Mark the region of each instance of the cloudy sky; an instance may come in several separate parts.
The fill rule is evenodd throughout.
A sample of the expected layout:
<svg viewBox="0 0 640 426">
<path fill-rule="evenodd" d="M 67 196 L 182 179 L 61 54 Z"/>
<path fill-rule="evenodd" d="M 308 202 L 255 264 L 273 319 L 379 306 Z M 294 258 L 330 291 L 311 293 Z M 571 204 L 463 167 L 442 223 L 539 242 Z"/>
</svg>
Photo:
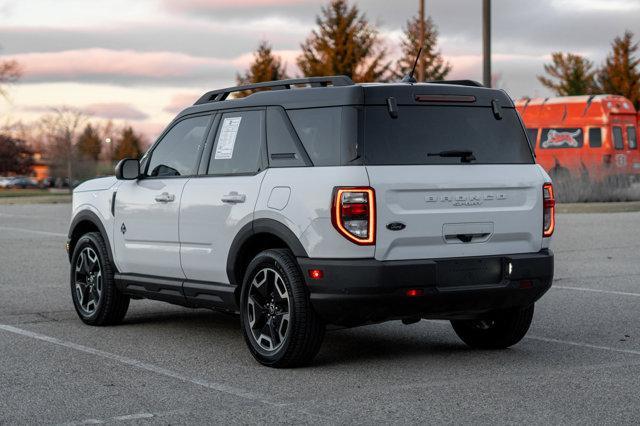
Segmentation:
<svg viewBox="0 0 640 426">
<path fill-rule="evenodd" d="M 153 139 L 180 109 L 191 103 L 204 91 L 233 84 L 236 71 L 246 69 L 259 40 L 267 39 L 288 64 L 290 73 L 296 75 L 295 60 L 300 44 L 314 26 L 314 20 L 325 0 L 0 0 L 0 56 L 20 61 L 25 72 L 21 82 L 10 89 L 10 99 L 0 101 L 2 120 L 34 120 L 49 106 L 67 105 L 84 109 L 95 117 L 130 123 Z M 599 64 L 607 54 L 611 40 L 628 29 L 640 33 L 640 0 L 493 0 L 493 66 L 500 85 L 514 97 L 548 95 L 535 78 L 553 51 L 568 51 L 583 54 Z M 442 52 L 453 65 L 451 77 L 481 80 L 481 0 L 426 0 L 427 10 L 439 27 Z M 418 0 L 352 0 L 379 28 L 391 55 L 397 55 L 399 38 L 405 21 L 417 11 Z"/>
</svg>

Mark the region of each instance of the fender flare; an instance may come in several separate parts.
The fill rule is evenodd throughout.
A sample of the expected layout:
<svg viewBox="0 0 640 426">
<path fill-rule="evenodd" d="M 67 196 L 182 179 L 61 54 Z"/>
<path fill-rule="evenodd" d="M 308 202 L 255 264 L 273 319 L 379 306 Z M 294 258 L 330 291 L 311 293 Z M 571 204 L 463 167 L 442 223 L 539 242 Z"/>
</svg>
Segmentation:
<svg viewBox="0 0 640 426">
<path fill-rule="evenodd" d="M 105 228 L 102 222 L 97 214 L 89 210 L 83 210 L 76 215 L 73 219 L 69 228 L 68 237 L 68 241 L 70 242 L 74 235 L 76 229 L 80 223 L 85 222 L 90 222 L 97 227 L 102 236 L 105 241 L 109 257 L 113 263 L 114 259 L 109 238 Z M 68 254 L 70 259 L 73 254 L 73 250 L 70 249 Z"/>
<path fill-rule="evenodd" d="M 302 244 L 295 234 L 285 225 L 275 219 L 262 218 L 251 221 L 241 228 L 234 239 L 229 249 L 226 268 L 229 281 L 232 285 L 239 285 L 235 281 L 235 264 L 242 248 L 246 242 L 256 234 L 270 234 L 282 240 L 292 251 L 295 257 L 309 257 Z"/>
</svg>

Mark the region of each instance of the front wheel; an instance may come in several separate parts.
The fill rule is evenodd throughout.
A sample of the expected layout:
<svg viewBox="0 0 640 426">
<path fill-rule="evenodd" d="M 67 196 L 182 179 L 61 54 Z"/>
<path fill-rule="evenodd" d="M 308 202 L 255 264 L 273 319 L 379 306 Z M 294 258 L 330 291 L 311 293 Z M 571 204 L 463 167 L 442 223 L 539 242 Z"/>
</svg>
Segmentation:
<svg viewBox="0 0 640 426">
<path fill-rule="evenodd" d="M 99 326 L 116 324 L 122 321 L 128 309 L 130 298 L 122 293 L 116 288 L 114 280 L 114 268 L 110 261 L 105 241 L 99 232 L 91 232 L 81 236 L 75 246 L 71 260 L 70 282 L 72 299 L 77 313 L 81 320 L 86 324 Z"/>
<path fill-rule="evenodd" d="M 511 346 L 519 342 L 526 334 L 532 321 L 534 310 L 533 304 L 525 308 L 514 309 L 498 312 L 485 319 L 473 320 L 452 320 L 451 323 L 457 335 L 469 346 L 473 348 L 484 349 L 503 349 Z"/>
<path fill-rule="evenodd" d="M 293 367 L 308 364 L 319 351 L 325 333 L 325 326 L 312 308 L 302 277 L 294 257 L 288 250 L 265 250 L 255 257 L 248 267 L 243 284 L 240 301 L 241 321 L 244 337 L 249 349 L 256 360 L 262 364 L 273 367 Z"/>
</svg>

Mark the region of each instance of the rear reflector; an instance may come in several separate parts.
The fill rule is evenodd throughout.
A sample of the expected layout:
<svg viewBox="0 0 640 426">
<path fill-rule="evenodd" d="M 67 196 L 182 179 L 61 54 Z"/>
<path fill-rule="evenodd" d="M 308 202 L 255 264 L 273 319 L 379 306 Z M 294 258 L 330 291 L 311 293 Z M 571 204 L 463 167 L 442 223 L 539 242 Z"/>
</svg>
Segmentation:
<svg viewBox="0 0 640 426">
<path fill-rule="evenodd" d="M 361 245 L 375 245 L 375 194 L 373 188 L 366 187 L 364 188 L 335 188 L 334 193 L 332 211 L 332 223 L 339 233 L 354 243 Z"/>
<path fill-rule="evenodd" d="M 406 296 L 410 297 L 414 297 L 423 296 L 424 294 L 424 290 L 422 289 L 409 289 L 407 290 L 406 291 Z"/>
<path fill-rule="evenodd" d="M 550 183 L 545 183 L 543 186 L 543 238 L 551 237 L 554 231 L 555 225 L 555 198 L 553 185 Z"/>
<path fill-rule="evenodd" d="M 319 280 L 323 278 L 324 275 L 322 270 L 318 269 L 309 269 L 308 272 L 310 278 L 315 280 Z"/>
</svg>

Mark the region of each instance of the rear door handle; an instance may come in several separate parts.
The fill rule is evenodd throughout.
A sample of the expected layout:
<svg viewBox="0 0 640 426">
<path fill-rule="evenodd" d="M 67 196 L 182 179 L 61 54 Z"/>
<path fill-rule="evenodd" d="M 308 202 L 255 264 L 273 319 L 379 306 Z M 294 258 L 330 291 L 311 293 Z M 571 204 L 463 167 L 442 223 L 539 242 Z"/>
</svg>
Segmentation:
<svg viewBox="0 0 640 426">
<path fill-rule="evenodd" d="M 172 202 L 175 200 L 175 196 L 174 194 L 170 194 L 166 192 L 156 196 L 155 199 L 157 202 L 164 203 Z"/>
<path fill-rule="evenodd" d="M 238 194 L 238 193 L 234 191 L 222 196 L 221 201 L 224 203 L 229 203 L 233 204 L 240 203 L 244 203 L 246 200 L 246 195 L 244 194 Z"/>
</svg>

